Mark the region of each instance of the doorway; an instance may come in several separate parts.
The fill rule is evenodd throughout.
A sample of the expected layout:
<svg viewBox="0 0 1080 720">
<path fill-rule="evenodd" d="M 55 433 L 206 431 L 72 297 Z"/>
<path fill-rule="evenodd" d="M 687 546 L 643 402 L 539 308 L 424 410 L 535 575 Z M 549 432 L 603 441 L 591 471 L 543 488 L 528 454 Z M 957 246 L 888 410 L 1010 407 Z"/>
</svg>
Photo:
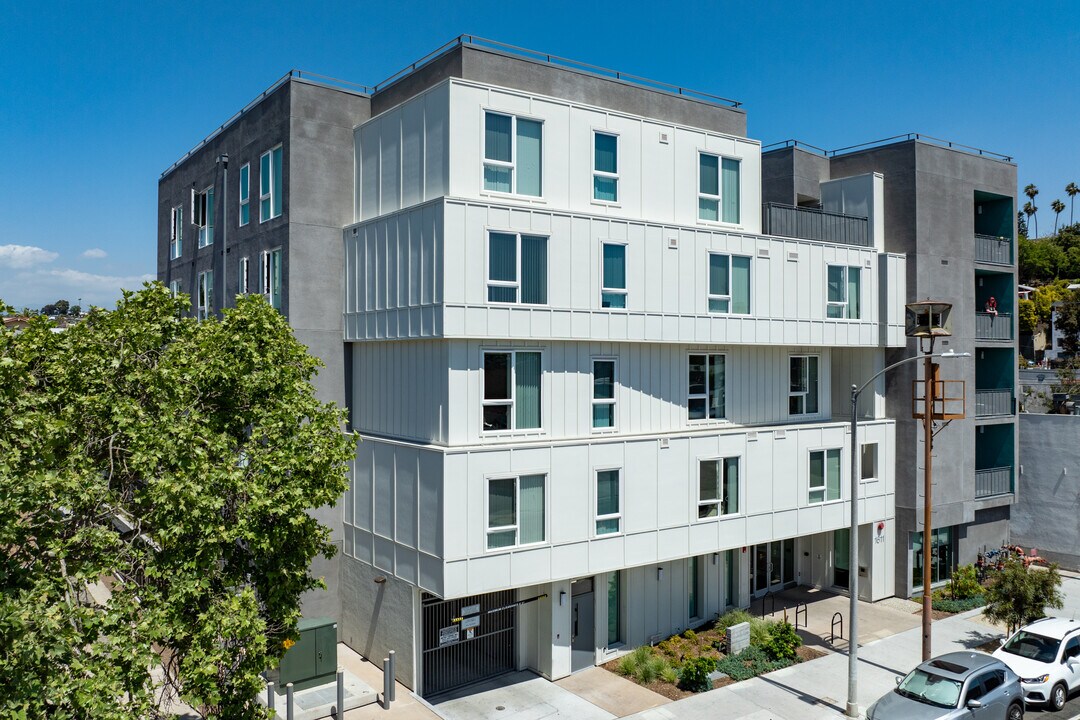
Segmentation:
<svg viewBox="0 0 1080 720">
<path fill-rule="evenodd" d="M 571 671 L 575 672 L 595 665 L 596 651 L 595 624 L 595 603 L 592 577 L 572 582 L 571 621 Z"/>
<path fill-rule="evenodd" d="M 846 528 L 833 531 L 833 586 L 845 589 L 849 588 L 850 572 L 850 529 Z"/>
<path fill-rule="evenodd" d="M 754 597 L 759 597 L 765 593 L 779 590 L 794 584 L 795 580 L 795 539 L 791 539 L 755 545 L 752 556 L 752 591 Z"/>
</svg>

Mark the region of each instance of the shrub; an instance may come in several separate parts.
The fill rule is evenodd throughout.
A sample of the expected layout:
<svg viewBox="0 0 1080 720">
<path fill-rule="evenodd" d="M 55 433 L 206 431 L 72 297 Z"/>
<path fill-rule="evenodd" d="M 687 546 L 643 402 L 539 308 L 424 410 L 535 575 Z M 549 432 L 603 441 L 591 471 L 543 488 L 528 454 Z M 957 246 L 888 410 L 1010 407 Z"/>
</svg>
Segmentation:
<svg viewBox="0 0 1080 720">
<path fill-rule="evenodd" d="M 978 581 L 974 565 L 965 565 L 956 569 L 947 588 L 951 600 L 964 600 L 984 594 L 984 589 Z"/>
<path fill-rule="evenodd" d="M 679 683 L 680 679 L 679 673 L 675 668 L 667 664 L 660 674 L 660 680 L 674 685 Z"/>
<path fill-rule="evenodd" d="M 772 660 L 794 660 L 796 656 L 796 649 L 802 645 L 802 640 L 792 625 L 785 621 L 772 626 L 769 640 L 761 646 Z"/>
<path fill-rule="evenodd" d="M 750 622 L 756 619 L 751 614 L 743 610 L 732 610 L 720 617 L 716 622 L 715 626 L 717 630 L 721 635 L 725 633 L 727 629 L 733 625 L 745 622 Z"/>
<path fill-rule="evenodd" d="M 640 667 L 646 663 L 650 657 L 654 655 L 653 648 L 646 646 L 641 646 L 621 658 L 617 665 L 617 671 L 624 676 L 637 677 Z"/>
<path fill-rule="evenodd" d="M 1004 569 L 996 573 L 986 592 L 987 607 L 984 611 L 985 617 L 993 622 L 1006 623 L 1010 634 L 1018 627 L 1044 616 L 1044 608 L 1062 608 L 1063 602 L 1060 587 L 1062 580 L 1056 564 L 1052 564 L 1046 571 L 1027 568 L 1018 558 L 1010 557 L 1005 562 Z"/>
<path fill-rule="evenodd" d="M 687 640 L 694 641 L 697 639 L 697 635 L 693 629 L 687 629 L 682 635 L 683 638 Z"/>
<path fill-rule="evenodd" d="M 680 678 L 679 687 L 692 692 L 702 692 L 711 689 L 712 685 L 709 675 L 716 667 L 716 663 L 712 658 L 704 657 L 694 657 L 685 661 L 679 676 Z"/>
<path fill-rule="evenodd" d="M 759 647 L 753 645 L 737 655 L 729 655 L 716 663 L 715 669 L 724 673 L 736 681 L 741 681 L 768 672 L 790 666 L 793 662 L 789 660 L 771 660 L 764 650 Z"/>
<path fill-rule="evenodd" d="M 772 629 L 778 623 L 773 620 L 767 620 L 759 618 L 752 618 L 750 621 L 750 640 L 751 644 L 763 647 L 768 644 L 771 637 Z"/>
<path fill-rule="evenodd" d="M 963 599 L 937 598 L 936 594 L 932 601 L 932 608 L 939 611 L 953 613 L 964 612 L 982 606 L 986 604 L 986 600 L 984 595 L 978 595 Z"/>
<path fill-rule="evenodd" d="M 655 655 L 651 655 L 645 662 L 640 665 L 635 678 L 638 682 L 644 685 L 652 683 L 661 678 L 665 670 L 671 667 L 669 663 L 662 657 Z"/>
</svg>

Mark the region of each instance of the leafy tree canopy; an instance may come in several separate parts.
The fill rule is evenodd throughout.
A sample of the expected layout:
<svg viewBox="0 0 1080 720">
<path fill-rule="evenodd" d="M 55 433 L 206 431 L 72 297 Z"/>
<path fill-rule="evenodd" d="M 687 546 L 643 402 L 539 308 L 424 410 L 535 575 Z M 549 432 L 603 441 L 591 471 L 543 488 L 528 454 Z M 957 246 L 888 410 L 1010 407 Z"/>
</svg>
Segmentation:
<svg viewBox="0 0 1080 720">
<path fill-rule="evenodd" d="M 200 322 L 180 316 L 189 299 L 175 298 L 158 283 L 125 295 L 112 312 L 94 308 L 84 321 L 56 334 L 47 318 L 35 318 L 23 333 L 0 333 L 0 645 L 0 717 L 151 718 L 176 694 L 206 717 L 255 718 L 267 715 L 253 700 L 259 686 L 258 673 L 279 661 L 285 640 L 295 636 L 302 593 L 322 585 L 308 570 L 314 556 L 333 554 L 328 531 L 306 512 L 334 502 L 343 493 L 352 440 L 342 432 L 343 412 L 316 399 L 310 381 L 320 365 L 293 336 L 287 322 L 259 296 L 241 297 L 222 319 Z"/>
<path fill-rule="evenodd" d="M 1061 578 L 1056 565 L 1051 565 L 1048 570 L 1027 567 L 1016 556 L 1006 559 L 1005 567 L 994 575 L 986 594 L 987 604 L 983 613 L 989 620 L 1006 624 L 1010 633 L 1015 629 L 1045 616 L 1045 607 L 1060 608 L 1064 605 L 1060 590 Z"/>
</svg>

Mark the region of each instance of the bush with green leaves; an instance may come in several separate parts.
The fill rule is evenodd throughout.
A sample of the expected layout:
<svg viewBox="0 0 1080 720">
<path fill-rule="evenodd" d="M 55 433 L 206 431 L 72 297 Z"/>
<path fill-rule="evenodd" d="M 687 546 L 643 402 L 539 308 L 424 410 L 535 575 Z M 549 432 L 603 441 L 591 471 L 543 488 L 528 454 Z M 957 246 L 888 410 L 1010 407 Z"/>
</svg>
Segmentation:
<svg viewBox="0 0 1080 720">
<path fill-rule="evenodd" d="M 794 663 L 790 660 L 774 660 L 760 647 L 752 645 L 737 655 L 729 655 L 717 662 L 715 669 L 724 673 L 735 681 L 742 681 L 769 672 L 789 666 Z"/>
<path fill-rule="evenodd" d="M 984 594 L 984 588 L 978 581 L 975 566 L 970 564 L 958 567 L 952 576 L 948 585 L 943 589 L 947 591 L 950 600 L 966 600 Z"/>
<path fill-rule="evenodd" d="M 802 645 L 802 639 L 790 623 L 784 621 L 774 625 L 771 629 L 769 640 L 761 646 L 772 660 L 794 660 L 796 656 L 796 649 Z"/>
<path fill-rule="evenodd" d="M 995 573 L 986 591 L 986 606 L 984 614 L 989 620 L 1006 624 L 1010 634 L 1017 628 L 1045 616 L 1045 607 L 1060 608 L 1064 605 L 1060 589 L 1062 580 L 1056 564 L 1052 564 L 1046 569 L 1028 567 L 1018 558 L 1011 556 L 1006 559 L 1003 569 Z"/>
<path fill-rule="evenodd" d="M 631 677 L 640 684 L 647 685 L 661 678 L 671 666 L 664 658 L 658 655 L 651 646 L 641 646 L 621 658 L 617 665 L 617 671 L 624 676 Z"/>
<path fill-rule="evenodd" d="M 712 689 L 712 684 L 709 675 L 716 668 L 716 662 L 713 658 L 705 657 L 688 658 L 683 664 L 679 676 L 679 687 L 690 692 L 702 692 Z"/>
<path fill-rule="evenodd" d="M 956 613 L 965 612 L 982 606 L 986 604 L 986 600 L 984 595 L 977 595 L 973 597 L 957 600 L 936 597 L 932 599 L 932 608 L 941 612 Z"/>
</svg>

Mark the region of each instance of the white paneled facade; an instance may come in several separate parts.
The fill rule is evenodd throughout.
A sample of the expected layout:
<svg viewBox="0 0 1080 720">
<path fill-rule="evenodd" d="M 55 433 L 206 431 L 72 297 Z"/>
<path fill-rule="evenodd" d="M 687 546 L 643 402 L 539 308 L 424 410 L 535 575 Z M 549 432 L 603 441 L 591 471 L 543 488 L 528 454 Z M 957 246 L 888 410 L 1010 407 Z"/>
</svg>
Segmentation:
<svg viewBox="0 0 1080 720">
<path fill-rule="evenodd" d="M 704 621 L 765 591 L 795 584 L 834 587 L 848 570 L 865 573 L 862 595 L 869 600 L 892 595 L 892 571 L 878 572 L 893 553 L 895 424 L 884 416 L 883 386 L 863 394 L 858 454 L 874 464 L 861 470 L 860 507 L 866 546 L 855 564 L 843 557 L 837 538 L 850 519 L 848 389 L 882 369 L 884 348 L 903 346 L 904 258 L 872 248 L 761 235 L 760 145 L 755 141 L 470 81 L 443 81 L 356 128 L 356 222 L 345 228 L 345 340 L 351 344 L 351 423 L 361 436 L 344 507 L 344 555 L 415 588 L 415 605 L 511 590 L 523 604 L 516 612 L 516 664 L 555 678 Z M 569 619 L 581 602 L 591 603 L 592 626 L 574 634 Z M 418 658 L 431 649 L 418 611 L 412 639 Z M 761 557 L 784 558 L 776 580 L 764 578 Z"/>
</svg>

